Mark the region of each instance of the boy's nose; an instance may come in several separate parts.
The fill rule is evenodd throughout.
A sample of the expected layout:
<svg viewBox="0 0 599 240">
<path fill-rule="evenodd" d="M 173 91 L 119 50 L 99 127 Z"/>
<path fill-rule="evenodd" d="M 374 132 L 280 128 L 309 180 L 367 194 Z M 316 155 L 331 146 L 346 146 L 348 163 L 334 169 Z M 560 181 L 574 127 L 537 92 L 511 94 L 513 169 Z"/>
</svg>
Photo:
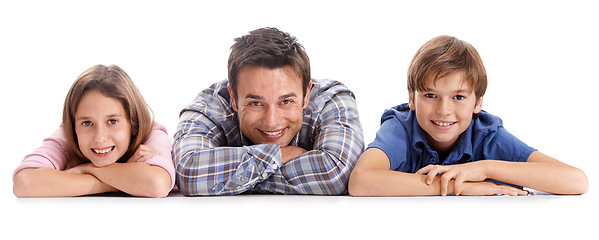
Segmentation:
<svg viewBox="0 0 599 240">
<path fill-rule="evenodd" d="M 440 100 L 436 108 L 437 114 L 441 115 L 445 115 L 449 114 L 453 111 L 453 107 L 450 101 L 448 100 Z"/>
</svg>

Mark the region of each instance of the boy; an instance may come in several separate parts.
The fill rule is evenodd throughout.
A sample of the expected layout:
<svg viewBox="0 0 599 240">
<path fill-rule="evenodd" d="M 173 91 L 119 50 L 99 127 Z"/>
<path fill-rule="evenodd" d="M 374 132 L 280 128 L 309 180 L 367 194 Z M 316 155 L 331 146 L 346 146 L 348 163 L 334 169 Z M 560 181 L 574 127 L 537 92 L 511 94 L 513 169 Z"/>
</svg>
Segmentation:
<svg viewBox="0 0 599 240">
<path fill-rule="evenodd" d="M 584 172 L 548 156 L 526 145 L 503 128 L 501 119 L 481 110 L 483 99 L 487 84 L 486 72 L 479 54 L 469 43 L 450 36 L 438 36 L 425 44 L 416 52 L 408 70 L 409 103 L 400 105 L 385 111 L 381 120 L 381 126 L 374 141 L 360 157 L 350 177 L 349 192 L 352 196 L 379 196 L 466 195 L 489 195 L 502 194 L 515 196 L 529 193 L 517 187 L 486 181 L 490 179 L 506 183 L 531 188 L 555 194 L 584 194 L 588 188 L 588 181 Z"/>
</svg>

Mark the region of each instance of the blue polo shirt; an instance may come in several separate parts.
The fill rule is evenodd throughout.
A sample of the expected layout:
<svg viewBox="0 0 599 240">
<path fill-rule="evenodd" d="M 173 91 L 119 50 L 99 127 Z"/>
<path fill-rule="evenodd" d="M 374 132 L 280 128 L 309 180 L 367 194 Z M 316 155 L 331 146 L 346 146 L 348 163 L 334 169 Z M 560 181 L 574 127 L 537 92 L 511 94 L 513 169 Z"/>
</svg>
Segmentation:
<svg viewBox="0 0 599 240">
<path fill-rule="evenodd" d="M 390 170 L 413 173 L 430 164 L 441 165 L 448 165 L 459 164 L 481 160 L 500 160 L 518 162 L 525 162 L 531 153 L 536 150 L 522 142 L 503 128 L 502 121 L 499 117 L 490 114 L 483 110 L 479 114 L 478 118 L 474 117 L 469 126 L 461 135 L 456 145 L 444 159 L 440 159 L 439 154 L 430 147 L 427 143 L 425 131 L 421 128 L 417 121 L 415 112 L 409 109 L 408 104 L 402 104 L 384 111 L 381 120 L 381 126 L 374 141 L 367 148 L 378 148 L 385 152 L 390 161 Z"/>
</svg>

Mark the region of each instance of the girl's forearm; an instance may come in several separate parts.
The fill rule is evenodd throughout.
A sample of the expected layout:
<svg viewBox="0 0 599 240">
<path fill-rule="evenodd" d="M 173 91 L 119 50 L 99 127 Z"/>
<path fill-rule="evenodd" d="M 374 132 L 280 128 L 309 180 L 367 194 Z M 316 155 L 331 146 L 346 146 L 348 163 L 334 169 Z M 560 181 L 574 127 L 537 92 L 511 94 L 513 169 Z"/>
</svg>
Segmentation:
<svg viewBox="0 0 599 240">
<path fill-rule="evenodd" d="M 135 162 L 133 163 L 115 163 L 105 167 L 99 168 L 91 166 L 88 172 L 103 182 L 131 195 L 145 197 L 166 197 L 170 191 L 171 181 L 169 174 L 163 169 L 161 167 L 149 165 L 143 162 Z"/>
<path fill-rule="evenodd" d="M 14 180 L 13 189 L 15 196 L 20 197 L 59 197 L 80 196 L 107 192 L 118 191 L 109 185 L 104 183 L 94 176 L 87 174 L 76 174 L 43 167 L 45 168 L 30 168 L 19 171 L 16 175 Z"/>
</svg>

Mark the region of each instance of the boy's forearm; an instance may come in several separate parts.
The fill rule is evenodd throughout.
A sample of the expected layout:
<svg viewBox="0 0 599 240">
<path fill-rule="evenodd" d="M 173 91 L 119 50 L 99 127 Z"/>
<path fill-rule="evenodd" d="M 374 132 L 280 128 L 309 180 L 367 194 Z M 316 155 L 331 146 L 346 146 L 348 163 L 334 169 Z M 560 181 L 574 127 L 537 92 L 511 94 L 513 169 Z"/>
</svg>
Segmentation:
<svg viewBox="0 0 599 240">
<path fill-rule="evenodd" d="M 429 186 L 425 182 L 426 175 L 413 174 L 389 170 L 367 170 L 358 172 L 352 173 L 349 189 L 352 196 L 437 196 L 441 195 L 440 178 L 437 176 Z M 451 180 L 448 189 L 448 194 L 453 194 L 453 180 Z"/>
<path fill-rule="evenodd" d="M 556 194 L 581 194 L 585 192 L 588 187 L 588 181 L 585 174 L 581 170 L 562 163 L 538 162 L 514 162 L 490 160 L 486 160 L 487 176 L 492 179 L 516 185 Z"/>
</svg>

